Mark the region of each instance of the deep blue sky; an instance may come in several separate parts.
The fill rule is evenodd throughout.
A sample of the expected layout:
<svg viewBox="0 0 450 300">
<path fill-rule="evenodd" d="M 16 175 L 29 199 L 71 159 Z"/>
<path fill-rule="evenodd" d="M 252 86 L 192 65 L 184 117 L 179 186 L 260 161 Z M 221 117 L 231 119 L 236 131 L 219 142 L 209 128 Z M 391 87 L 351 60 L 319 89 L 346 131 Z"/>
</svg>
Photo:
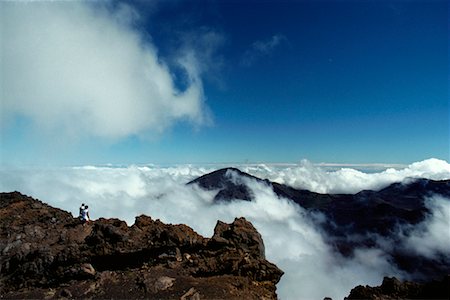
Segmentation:
<svg viewBox="0 0 450 300">
<path fill-rule="evenodd" d="M 149 139 L 132 136 L 109 142 L 86 138 L 64 149 L 40 145 L 26 134 L 27 126 L 18 121 L 13 128 L 3 132 L 3 161 L 15 163 L 30 163 L 46 153 L 52 153 L 53 158 L 47 161 L 62 164 L 147 163 L 252 162 L 296 162 L 304 158 L 317 162 L 365 163 L 373 162 L 407 163 L 433 157 L 449 161 L 449 12 L 448 1 L 404 1 L 273 1 L 186 1 L 136 2 L 132 4 L 142 15 L 136 26 L 157 47 L 159 57 L 168 63 L 179 87 L 183 88 L 183 75 L 170 62 L 174 51 L 186 44 L 194 45 L 201 53 L 205 48 L 205 69 L 202 74 L 205 99 L 212 117 L 210 125 L 194 126 L 181 120 L 158 137 Z M 208 32 L 216 37 L 215 45 L 205 45 L 200 38 Z M 26 145 L 37 148 L 34 155 Z"/>
</svg>

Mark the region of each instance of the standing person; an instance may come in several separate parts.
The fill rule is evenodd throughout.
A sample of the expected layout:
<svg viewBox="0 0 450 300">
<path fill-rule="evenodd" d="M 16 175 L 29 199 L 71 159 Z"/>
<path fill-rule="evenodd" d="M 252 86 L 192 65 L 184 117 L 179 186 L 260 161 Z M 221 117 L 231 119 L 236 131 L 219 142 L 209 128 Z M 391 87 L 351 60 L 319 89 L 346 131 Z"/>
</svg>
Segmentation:
<svg viewBox="0 0 450 300">
<path fill-rule="evenodd" d="M 82 203 L 79 209 L 79 218 L 82 219 L 82 212 L 85 208 L 85 204 L 83 203 Z"/>
<path fill-rule="evenodd" d="M 85 205 L 83 210 L 81 212 L 81 219 L 83 223 L 84 225 L 84 223 L 88 223 L 90 219 L 88 207 L 89 206 Z"/>
</svg>

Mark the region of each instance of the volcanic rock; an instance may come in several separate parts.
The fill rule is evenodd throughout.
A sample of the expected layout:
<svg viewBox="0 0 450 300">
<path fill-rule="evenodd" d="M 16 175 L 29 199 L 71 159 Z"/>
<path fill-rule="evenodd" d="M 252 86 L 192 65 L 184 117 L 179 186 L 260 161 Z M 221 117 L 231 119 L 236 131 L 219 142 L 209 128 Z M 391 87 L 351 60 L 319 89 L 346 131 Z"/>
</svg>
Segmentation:
<svg viewBox="0 0 450 300">
<path fill-rule="evenodd" d="M 424 283 L 420 283 L 407 281 L 402 282 L 394 277 L 385 277 L 381 285 L 376 287 L 364 286 L 359 286 L 353 289 L 350 294 L 346 299 L 386 300 L 401 299 L 450 299 L 450 274 L 441 280 Z"/>
<path fill-rule="evenodd" d="M 218 221 L 212 238 L 204 238 L 187 226 L 166 224 L 143 215 L 136 218 L 135 223 L 130 227 L 123 221 L 116 219 L 100 219 L 83 225 L 71 214 L 14 191 L 14 193 L 0 193 L 0 298 L 105 298 L 218 299 L 276 299 L 276 284 L 284 273 L 264 258 L 264 246 L 261 236 L 251 224 L 243 218 L 236 219 L 231 225 Z"/>
</svg>

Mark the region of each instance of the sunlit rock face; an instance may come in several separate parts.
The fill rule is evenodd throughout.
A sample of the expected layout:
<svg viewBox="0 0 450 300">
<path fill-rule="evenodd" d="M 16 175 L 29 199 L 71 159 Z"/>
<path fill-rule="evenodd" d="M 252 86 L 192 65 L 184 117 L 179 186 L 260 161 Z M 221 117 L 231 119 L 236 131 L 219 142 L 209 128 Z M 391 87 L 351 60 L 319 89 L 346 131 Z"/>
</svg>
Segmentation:
<svg viewBox="0 0 450 300">
<path fill-rule="evenodd" d="M 252 224 L 242 217 L 229 224 L 218 221 L 212 238 L 204 238 L 187 226 L 166 224 L 145 215 L 137 216 L 134 225 L 130 226 L 118 219 L 99 219 L 84 225 L 70 214 L 17 192 L 0 194 L 0 248 L 1 258 L 0 294 L 6 298 L 34 298 L 57 297 L 80 298 L 106 298 L 211 299 L 215 298 L 240 299 L 276 299 L 276 285 L 283 274 L 281 270 L 265 259 L 264 244 L 261 237 Z"/>
</svg>

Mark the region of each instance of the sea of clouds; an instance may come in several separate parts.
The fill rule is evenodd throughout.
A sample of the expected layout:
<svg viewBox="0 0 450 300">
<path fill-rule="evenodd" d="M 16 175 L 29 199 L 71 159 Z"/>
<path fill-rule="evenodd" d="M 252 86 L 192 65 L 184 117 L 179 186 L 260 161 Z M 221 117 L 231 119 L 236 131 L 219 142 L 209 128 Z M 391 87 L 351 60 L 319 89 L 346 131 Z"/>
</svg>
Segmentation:
<svg viewBox="0 0 450 300">
<path fill-rule="evenodd" d="M 429 197 L 426 202 L 431 212 L 424 221 L 414 228 L 399 228 L 392 238 L 379 238 L 376 248 L 356 248 L 352 257 L 343 257 L 325 242 L 327 237 L 317 224 L 321 216 L 311 214 L 289 200 L 277 197 L 270 188 L 251 179 L 242 179 L 253 191 L 255 198 L 253 202 L 239 201 L 213 203 L 214 191 L 205 191 L 194 185 L 187 186 L 186 183 L 221 166 L 215 165 L 202 166 L 186 165 L 174 166 L 90 166 L 47 169 L 5 167 L 0 170 L 0 191 L 7 192 L 16 190 L 39 199 L 53 206 L 69 211 L 75 216 L 81 203 L 89 204 L 92 218 L 115 217 L 126 220 L 129 225 L 133 224 L 135 216 L 145 214 L 168 223 L 185 223 L 204 236 L 211 236 L 217 220 L 232 222 L 234 218 L 243 216 L 253 223 L 264 239 L 267 259 L 277 264 L 285 273 L 278 285 L 278 294 L 281 299 L 322 299 L 327 296 L 342 300 L 357 285 L 380 285 L 383 276 L 395 276 L 405 279 L 410 278 L 390 264 L 391 258 L 388 254 L 394 243 L 426 257 L 443 256 L 450 259 L 450 250 L 447 245 L 450 225 L 450 200 L 437 196 Z M 293 165 L 237 165 L 241 170 L 259 177 L 318 192 L 338 193 L 353 193 L 366 189 L 380 189 L 394 182 L 400 182 L 411 178 L 450 179 L 450 164 L 442 160 L 430 159 L 399 168 L 388 168 L 364 166 L 365 172 L 352 168 L 318 166 L 306 161 Z"/>
</svg>

